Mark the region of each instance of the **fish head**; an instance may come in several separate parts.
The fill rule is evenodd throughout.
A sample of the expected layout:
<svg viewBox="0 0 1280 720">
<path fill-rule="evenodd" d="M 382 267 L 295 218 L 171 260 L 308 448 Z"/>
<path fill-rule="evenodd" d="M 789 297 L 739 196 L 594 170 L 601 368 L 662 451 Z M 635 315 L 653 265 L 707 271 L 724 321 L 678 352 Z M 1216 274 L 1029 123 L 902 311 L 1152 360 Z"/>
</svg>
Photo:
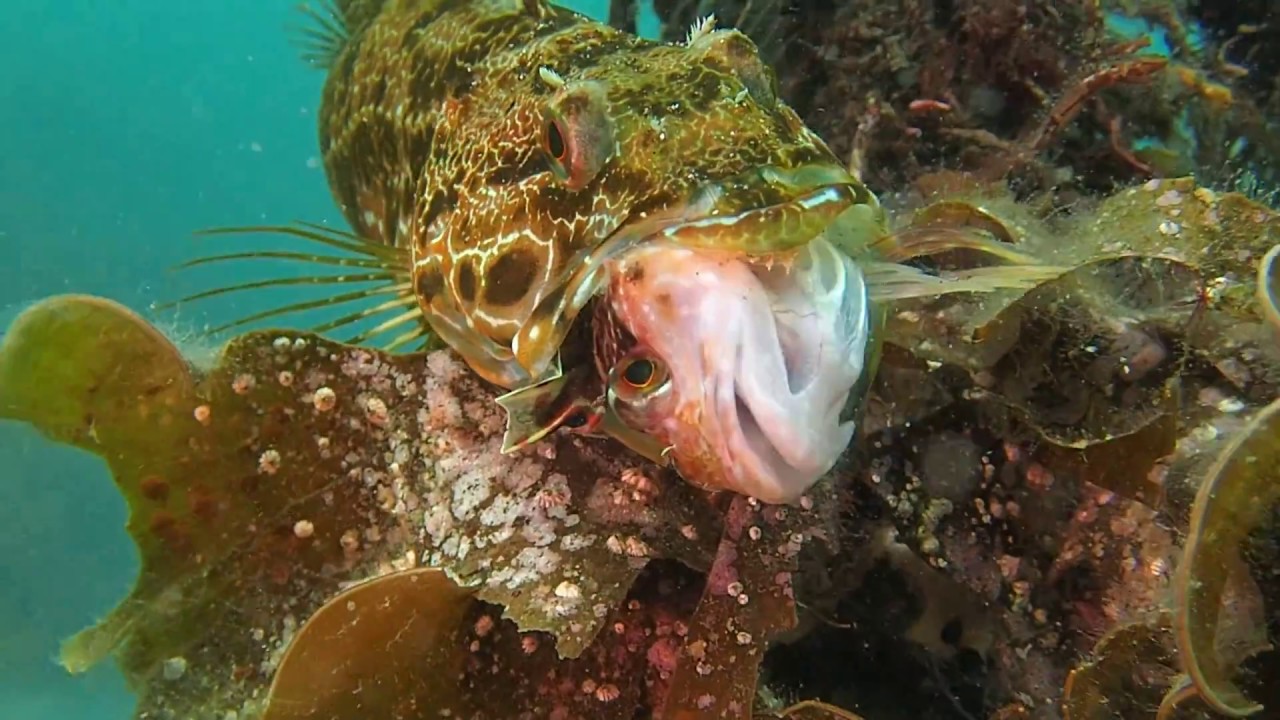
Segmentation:
<svg viewBox="0 0 1280 720">
<path fill-rule="evenodd" d="M 749 38 L 735 30 L 696 30 L 684 44 L 657 44 L 600 25 L 530 43 L 520 61 L 502 73 L 475 73 L 476 88 L 446 106 L 432 145 L 441 150 L 419 204 L 425 208 L 415 228 L 414 287 L 437 334 L 470 360 L 485 378 L 509 389 L 545 380 L 579 313 L 607 284 L 605 265 L 660 231 L 694 221 L 770 207 L 788 214 L 786 218 L 760 218 L 753 233 L 745 222 L 733 228 L 704 225 L 678 241 L 711 243 L 730 252 L 769 253 L 784 250 L 772 229 L 777 221 L 810 225 L 787 234 L 793 241 L 850 200 L 870 216 L 880 211 L 870 193 L 848 176 L 824 142 L 779 98 L 776 80 Z M 858 197 L 822 196 L 824 186 L 836 184 Z M 814 191 L 816 214 L 791 201 Z"/>
<path fill-rule="evenodd" d="M 876 199 L 777 96 L 776 82 L 747 37 L 733 30 L 698 33 L 686 46 L 684 94 L 671 94 L 655 113 L 662 140 L 640 130 L 621 160 L 678 199 L 623 232 L 631 241 L 606 261 L 607 279 L 594 313 L 595 361 L 604 386 L 605 429 L 649 458 L 674 465 L 687 481 L 706 488 L 739 492 L 767 502 L 792 503 L 831 469 L 854 435 L 854 412 L 866 387 L 868 359 L 875 349 L 876 312 L 855 255 L 885 232 L 884 215 Z M 648 96 L 662 97 L 656 86 Z"/>
<path fill-rule="evenodd" d="M 884 233 L 884 215 L 876 199 L 778 96 L 776 81 L 749 38 L 737 31 L 698 28 L 684 45 L 660 45 L 601 32 L 601 43 L 629 43 L 630 51 L 602 52 L 594 63 L 579 67 L 544 52 L 537 56 L 540 93 L 522 96 L 510 116 L 538 120 L 527 136 L 536 141 L 543 172 L 490 189 L 489 194 L 523 192 L 521 203 L 504 210 L 504 220 L 522 219 L 523 233 L 484 231 L 482 237 L 524 237 L 538 283 L 509 343 L 513 360 L 528 374 L 503 401 L 516 425 L 509 426 L 509 447 L 520 446 L 561 424 L 612 436 L 653 459 L 671 463 L 695 485 L 738 491 L 771 502 L 791 502 L 829 470 L 854 433 L 846 412 L 863 378 L 872 310 L 862 274 L 849 251 Z M 584 360 L 566 341 L 576 318 L 591 304 L 590 358 L 598 383 L 553 379 L 560 367 L 577 368 Z M 489 275 L 493 287 L 503 287 L 498 274 Z"/>
</svg>

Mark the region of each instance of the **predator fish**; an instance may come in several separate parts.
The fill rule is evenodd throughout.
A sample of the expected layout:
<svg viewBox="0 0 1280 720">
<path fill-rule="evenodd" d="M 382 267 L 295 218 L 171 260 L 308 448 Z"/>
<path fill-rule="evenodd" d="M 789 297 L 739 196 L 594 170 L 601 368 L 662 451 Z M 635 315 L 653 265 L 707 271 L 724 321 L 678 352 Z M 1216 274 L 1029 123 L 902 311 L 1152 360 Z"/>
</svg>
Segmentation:
<svg viewBox="0 0 1280 720">
<path fill-rule="evenodd" d="M 387 348 L 411 347 L 433 335 L 457 351 L 481 377 L 511 392 L 499 399 L 510 414 L 507 451 L 561 428 L 613 437 L 656 461 L 672 463 L 686 480 L 708 489 L 737 491 L 770 502 L 793 502 L 832 466 L 853 437 L 856 410 L 874 365 L 880 299 L 1021 285 L 1039 275 L 1025 263 L 943 286 L 940 279 L 891 261 L 892 241 L 881 205 L 779 97 L 776 79 L 747 35 L 703 21 L 677 45 L 645 40 L 541 0 L 336 0 L 312 14 L 307 57 L 327 71 L 319 122 L 320 148 L 331 189 L 352 233 L 312 224 L 224 229 L 220 233 L 277 231 L 339 249 L 340 255 L 261 251 L 218 255 L 192 264 L 260 256 L 341 267 L 344 274 L 280 278 L 209 290 L 186 299 L 275 285 L 373 283 L 371 287 L 258 312 L 225 327 L 323 306 L 364 300 L 365 306 L 315 329 L 322 332 L 391 314 L 349 341 L 392 335 Z"/>
</svg>

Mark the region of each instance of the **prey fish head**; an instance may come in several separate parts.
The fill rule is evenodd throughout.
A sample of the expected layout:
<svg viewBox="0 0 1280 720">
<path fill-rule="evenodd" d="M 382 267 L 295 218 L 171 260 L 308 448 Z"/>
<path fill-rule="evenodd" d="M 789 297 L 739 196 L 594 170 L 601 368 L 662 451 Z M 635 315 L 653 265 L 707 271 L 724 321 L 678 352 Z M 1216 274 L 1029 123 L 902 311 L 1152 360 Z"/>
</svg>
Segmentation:
<svg viewBox="0 0 1280 720">
<path fill-rule="evenodd" d="M 601 369 L 607 372 L 605 412 L 625 425 L 626 432 L 614 434 L 634 449 L 654 459 L 672 463 L 686 480 L 708 489 L 731 490 L 773 503 L 793 503 L 834 465 L 855 434 L 854 414 L 867 381 L 869 358 L 874 350 L 875 311 L 860 267 L 824 235 L 809 242 L 785 263 L 761 261 L 672 243 L 653 242 L 628 254 L 616 267 L 598 322 L 623 341 L 601 349 Z"/>
</svg>

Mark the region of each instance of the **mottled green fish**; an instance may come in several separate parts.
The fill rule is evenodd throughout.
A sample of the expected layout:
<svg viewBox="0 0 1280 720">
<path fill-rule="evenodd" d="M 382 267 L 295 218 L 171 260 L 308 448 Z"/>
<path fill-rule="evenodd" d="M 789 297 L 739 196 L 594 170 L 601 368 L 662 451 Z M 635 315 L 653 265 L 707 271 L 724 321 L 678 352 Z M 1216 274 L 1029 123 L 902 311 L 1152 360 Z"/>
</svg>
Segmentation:
<svg viewBox="0 0 1280 720">
<path fill-rule="evenodd" d="M 540 0 L 336 0 L 311 29 L 312 58 L 328 70 L 320 116 L 320 142 L 331 189 L 354 233 L 347 235 L 312 225 L 277 229 L 363 256 L 351 258 L 260 252 L 219 257 L 273 256 L 365 269 L 356 274 L 248 283 L 232 289 L 302 282 L 376 282 L 378 287 L 257 313 L 242 323 L 321 305 L 382 296 L 387 300 L 320 327 L 325 331 L 384 312 L 397 314 L 352 341 L 399 329 L 396 348 L 434 332 L 484 378 L 512 391 L 501 400 L 511 414 L 508 448 L 517 447 L 561 426 L 611 435 L 652 458 L 672 462 L 686 479 L 706 488 L 735 490 L 770 502 L 792 502 L 832 466 L 855 432 L 850 413 L 866 383 L 875 317 L 873 297 L 938 292 L 935 278 L 872 257 L 871 244 L 887 236 L 884 214 L 875 198 L 778 96 L 776 80 L 747 36 L 703 21 L 679 45 L 644 40 Z"/>
</svg>

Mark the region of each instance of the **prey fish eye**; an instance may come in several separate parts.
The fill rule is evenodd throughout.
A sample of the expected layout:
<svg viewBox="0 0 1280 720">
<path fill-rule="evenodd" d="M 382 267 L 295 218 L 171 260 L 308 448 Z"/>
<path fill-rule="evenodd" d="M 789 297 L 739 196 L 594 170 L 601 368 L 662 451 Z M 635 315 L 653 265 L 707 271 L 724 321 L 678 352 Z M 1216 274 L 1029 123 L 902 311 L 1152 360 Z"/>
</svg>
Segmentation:
<svg viewBox="0 0 1280 720">
<path fill-rule="evenodd" d="M 621 374 L 624 381 L 632 387 L 638 389 L 643 389 L 651 385 L 656 375 L 656 369 L 653 361 L 645 358 L 637 358 L 627 361 Z"/>
<path fill-rule="evenodd" d="M 632 407 L 637 410 L 644 406 L 649 406 L 662 395 L 663 391 L 670 386 L 672 379 L 668 365 L 659 357 L 646 348 L 634 348 L 631 352 L 619 359 L 609 373 L 607 391 L 616 401 Z"/>
</svg>

